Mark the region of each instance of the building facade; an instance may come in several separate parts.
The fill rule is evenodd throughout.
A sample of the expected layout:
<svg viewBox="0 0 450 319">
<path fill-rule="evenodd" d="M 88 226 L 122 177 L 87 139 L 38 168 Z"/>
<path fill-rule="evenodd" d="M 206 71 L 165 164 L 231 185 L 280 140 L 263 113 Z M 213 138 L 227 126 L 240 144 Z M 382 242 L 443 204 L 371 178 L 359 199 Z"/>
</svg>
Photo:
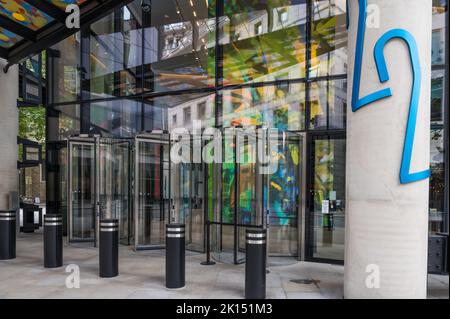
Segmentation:
<svg viewBox="0 0 450 319">
<path fill-rule="evenodd" d="M 252 1 L 188 1 L 151 1 L 151 11 L 142 11 L 141 1 L 134 0 L 82 29 L 46 50 L 47 83 L 46 156 L 47 212 L 61 212 L 66 216 L 69 241 L 95 241 L 96 215 L 105 213 L 120 216 L 122 242 L 140 248 L 156 248 L 164 245 L 164 224 L 170 220 L 174 196 L 181 220 L 189 225 L 188 249 L 204 251 L 209 247 L 215 259 L 239 264 L 244 259 L 245 227 L 269 227 L 269 255 L 323 262 L 343 263 L 346 204 L 345 184 L 346 168 L 347 53 L 346 0 Z M 448 233 L 448 124 L 448 92 L 445 88 L 449 69 L 445 64 L 448 45 L 448 5 L 446 0 L 433 0 L 431 111 L 431 165 L 429 223 L 429 234 Z M 185 128 L 192 132 L 198 120 L 202 128 L 235 129 L 234 139 L 220 148 L 232 158 L 248 157 L 258 146 L 247 138 L 239 139 L 239 132 L 258 127 L 276 128 L 282 133 L 276 152 L 278 167 L 276 173 L 264 178 L 257 175 L 257 164 L 232 161 L 216 165 L 203 163 L 170 167 L 164 135 L 178 128 Z"/>
</svg>

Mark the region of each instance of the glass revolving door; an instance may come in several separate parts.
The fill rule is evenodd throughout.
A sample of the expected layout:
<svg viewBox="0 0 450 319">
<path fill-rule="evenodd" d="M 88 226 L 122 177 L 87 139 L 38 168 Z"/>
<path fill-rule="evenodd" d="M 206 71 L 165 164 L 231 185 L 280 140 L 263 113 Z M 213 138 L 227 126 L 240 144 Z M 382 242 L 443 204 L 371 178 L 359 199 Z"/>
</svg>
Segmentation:
<svg viewBox="0 0 450 319">
<path fill-rule="evenodd" d="M 210 195 L 210 203 L 211 245 L 213 258 L 219 261 L 238 264 L 245 261 L 245 232 L 247 228 L 268 228 L 268 257 L 293 257 L 298 258 L 300 254 L 301 232 L 301 215 L 303 207 L 304 185 L 303 171 L 304 155 L 303 136 L 297 133 L 279 132 L 275 137 L 269 135 L 267 130 L 234 128 L 228 129 L 228 133 L 224 133 L 223 148 L 224 159 L 223 163 L 209 164 L 209 170 L 213 177 L 209 179 L 208 191 Z"/>
<path fill-rule="evenodd" d="M 130 234 L 129 228 L 130 218 L 130 160 L 130 141 L 127 140 L 94 136 L 82 136 L 78 137 L 69 137 L 68 142 L 68 213 L 68 236 L 69 242 L 92 242 L 95 246 L 98 235 L 98 223 L 100 218 L 119 218 L 119 228 L 120 240 L 122 244 L 129 244 Z"/>
<path fill-rule="evenodd" d="M 165 225 L 169 222 L 170 204 L 170 137 L 167 132 L 158 131 L 154 131 L 150 133 L 137 135 L 135 139 L 135 168 L 134 191 L 134 198 L 135 250 L 148 249 L 163 248 L 165 243 Z"/>
</svg>

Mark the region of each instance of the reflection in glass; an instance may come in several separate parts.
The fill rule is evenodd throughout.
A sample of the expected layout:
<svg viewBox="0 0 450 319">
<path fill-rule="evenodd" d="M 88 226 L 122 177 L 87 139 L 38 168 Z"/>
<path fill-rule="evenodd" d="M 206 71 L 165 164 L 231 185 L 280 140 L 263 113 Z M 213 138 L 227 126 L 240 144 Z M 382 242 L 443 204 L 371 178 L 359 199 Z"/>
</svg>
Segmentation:
<svg viewBox="0 0 450 319">
<path fill-rule="evenodd" d="M 347 41 L 346 18 L 346 0 L 313 0 L 313 6 L 311 52 L 311 60 L 310 77 L 316 77 L 342 74 L 346 74 L 347 56 Z"/>
<path fill-rule="evenodd" d="M 113 100 L 113 101 L 93 103 L 90 106 L 90 134 L 99 134 L 102 136 L 127 137 L 133 137 L 136 132 L 140 131 L 140 125 L 141 103 L 134 100 L 119 100 Z"/>
<path fill-rule="evenodd" d="M 215 7 L 208 8 L 208 1 L 177 0 L 179 1 L 153 0 L 151 14 L 144 14 L 144 35 L 145 39 L 144 46 L 144 89 L 151 91 L 164 91 L 206 87 L 214 85 L 214 58 L 215 36 L 215 21 L 214 17 Z"/>
<path fill-rule="evenodd" d="M 325 137 L 325 138 L 314 140 L 312 145 L 314 162 L 313 173 L 313 184 L 311 206 L 309 219 L 312 233 L 312 241 L 310 244 L 312 257 L 336 260 L 344 260 L 345 199 L 345 139 L 334 139 Z"/>
<path fill-rule="evenodd" d="M 445 176 L 444 146 L 444 129 L 431 129 L 431 143 L 430 166 L 431 170 L 430 185 L 430 201 L 429 205 L 430 209 L 429 220 L 429 232 L 432 234 L 445 231 L 444 223 L 448 220 L 448 213 L 445 212 L 444 207 Z"/>
<path fill-rule="evenodd" d="M 346 80 L 336 80 L 334 81 L 324 81 L 312 82 L 310 88 L 310 118 L 309 127 L 312 129 L 345 129 L 345 119 L 347 100 L 347 91 Z"/>
<path fill-rule="evenodd" d="M 215 126 L 215 94 L 207 93 L 192 94 L 170 95 L 144 99 L 144 130 L 162 129 L 171 131 L 176 128 L 184 128 L 193 134 L 194 123 L 202 128 Z"/>
<path fill-rule="evenodd" d="M 446 26 L 447 16 L 446 18 L 447 10 L 447 0 L 433 0 L 433 22 L 432 45 L 432 65 L 445 65 L 446 36 Z"/>
<path fill-rule="evenodd" d="M 141 19 L 140 14 L 140 1 L 136 0 L 130 4 L 92 24 L 90 28 L 90 62 L 91 66 L 90 75 L 90 88 L 91 98 L 97 98 L 113 96 L 125 96 L 135 94 L 141 92 L 140 74 L 142 57 L 142 36 L 140 24 Z"/>
<path fill-rule="evenodd" d="M 276 86 L 268 86 L 253 88 L 247 88 L 232 90 L 225 90 L 222 92 L 223 124 L 224 127 L 238 126 L 255 126 L 262 125 L 277 128 L 281 130 L 286 130 L 295 131 L 304 129 L 304 119 L 305 105 L 304 84 L 300 83 L 289 84 Z"/>
<path fill-rule="evenodd" d="M 445 104 L 444 100 L 445 86 L 444 84 L 445 70 L 432 70 L 431 97 L 431 119 L 432 125 L 444 125 L 444 110 Z"/>
<path fill-rule="evenodd" d="M 50 67 L 52 71 L 49 75 L 49 83 L 51 83 L 50 100 L 53 103 L 76 101 L 80 92 L 80 33 L 78 32 L 55 45 L 47 52 L 50 60 Z"/>
<path fill-rule="evenodd" d="M 271 81 L 275 80 L 305 78 L 305 57 L 306 47 L 305 43 L 306 21 L 306 2 L 278 0 L 268 2 L 255 0 L 224 0 L 225 16 L 221 20 L 224 33 L 220 36 L 223 53 L 223 85 L 243 83 Z"/>
</svg>

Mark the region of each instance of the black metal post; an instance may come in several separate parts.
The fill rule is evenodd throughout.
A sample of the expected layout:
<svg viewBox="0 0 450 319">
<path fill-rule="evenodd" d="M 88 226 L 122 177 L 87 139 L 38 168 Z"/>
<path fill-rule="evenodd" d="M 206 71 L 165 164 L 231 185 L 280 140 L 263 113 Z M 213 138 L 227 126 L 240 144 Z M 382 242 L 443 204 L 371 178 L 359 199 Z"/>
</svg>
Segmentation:
<svg viewBox="0 0 450 319">
<path fill-rule="evenodd" d="M 8 210 L 4 211 L 0 211 L 0 260 L 5 260 L 12 259 L 16 258 L 16 211 L 12 210 Z"/>
<path fill-rule="evenodd" d="M 217 264 L 215 262 L 211 260 L 210 253 L 210 223 L 208 220 L 206 223 L 206 261 L 201 262 L 201 265 L 213 265 Z"/>
<path fill-rule="evenodd" d="M 63 266 L 63 226 L 62 215 L 58 214 L 45 214 L 44 217 L 44 268 L 55 268 Z"/>
<path fill-rule="evenodd" d="M 180 288 L 185 286 L 185 224 L 167 224 L 166 227 L 166 288 Z"/>
<path fill-rule="evenodd" d="M 119 223 L 117 219 L 104 219 L 100 221 L 99 250 L 99 273 L 100 277 L 105 278 L 109 278 L 118 276 L 119 272 L 118 263 L 119 235 L 118 231 L 119 227 Z"/>
<path fill-rule="evenodd" d="M 246 229 L 246 253 L 245 276 L 245 299 L 265 299 L 266 295 L 266 241 L 267 233 L 266 229 Z"/>
</svg>

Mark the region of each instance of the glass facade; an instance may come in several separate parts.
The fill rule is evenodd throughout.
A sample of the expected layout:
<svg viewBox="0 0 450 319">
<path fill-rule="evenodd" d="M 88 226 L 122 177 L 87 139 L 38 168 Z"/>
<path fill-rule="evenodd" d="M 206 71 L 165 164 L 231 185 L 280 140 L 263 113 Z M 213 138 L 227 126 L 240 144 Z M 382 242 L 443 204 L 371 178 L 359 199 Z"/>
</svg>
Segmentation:
<svg viewBox="0 0 450 319">
<path fill-rule="evenodd" d="M 132 139 L 139 133 L 152 130 L 171 130 L 181 127 L 192 129 L 196 120 L 205 128 L 254 128 L 260 126 L 278 128 L 285 138 L 278 144 L 279 172 L 269 179 L 259 195 L 259 181 L 251 164 L 225 163 L 219 167 L 211 165 L 199 173 L 209 186 L 201 191 L 208 194 L 207 215 L 212 222 L 211 243 L 220 258 L 230 251 L 239 262 L 245 226 L 260 227 L 263 216 L 252 215 L 260 200 L 267 199 L 270 248 L 268 254 L 342 263 L 344 256 L 345 195 L 345 145 L 347 74 L 346 0 L 189 0 L 169 1 L 153 0 L 150 12 L 142 12 L 141 1 L 135 0 L 90 25 L 86 25 L 76 34 L 67 38 L 48 50 L 48 140 L 53 141 L 47 147 L 59 154 L 65 152 L 62 140 L 77 134 L 97 134 L 103 137 Z M 431 155 L 432 175 L 430 189 L 430 232 L 447 231 L 448 217 L 444 213 L 444 161 L 445 155 L 444 138 L 447 70 L 445 65 L 447 21 L 447 2 L 434 0 L 433 4 L 432 95 Z M 221 145 L 233 157 L 243 156 L 257 147 L 248 140 Z M 53 163 L 65 170 L 64 156 L 53 156 Z M 60 209 L 66 207 L 64 190 L 59 190 Z M 54 188 L 63 188 L 65 182 L 54 178 Z"/>
</svg>

